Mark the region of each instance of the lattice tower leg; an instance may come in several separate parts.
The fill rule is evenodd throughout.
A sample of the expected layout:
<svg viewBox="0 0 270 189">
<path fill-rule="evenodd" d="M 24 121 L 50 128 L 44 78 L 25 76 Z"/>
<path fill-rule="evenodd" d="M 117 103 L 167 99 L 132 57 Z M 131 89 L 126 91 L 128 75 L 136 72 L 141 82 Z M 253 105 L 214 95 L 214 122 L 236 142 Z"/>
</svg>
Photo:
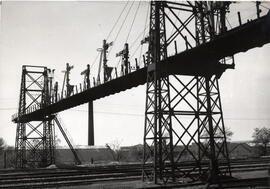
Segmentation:
<svg viewBox="0 0 270 189">
<path fill-rule="evenodd" d="M 26 158 L 26 141 L 24 140 L 25 132 L 25 124 L 18 123 L 17 125 L 16 134 L 15 151 L 15 156 L 16 165 L 14 165 L 18 168 L 25 168 Z"/>
<path fill-rule="evenodd" d="M 179 76 L 174 75 L 170 77 L 170 82 L 166 78 L 166 82 L 162 79 L 170 96 L 165 98 L 159 98 L 154 82 L 147 82 L 147 89 L 146 112 L 144 143 L 144 178 L 160 179 L 161 167 L 168 164 L 164 163 L 160 165 L 159 160 L 164 157 L 159 154 L 159 147 L 161 143 L 159 139 L 167 140 L 170 147 L 164 148 L 169 152 L 170 156 L 167 160 L 161 159 L 167 162 L 171 162 L 172 168 L 174 175 L 170 175 L 171 180 L 177 179 L 186 182 L 195 181 L 201 179 L 211 182 L 219 178 L 224 175 L 231 176 L 229 158 L 227 146 L 220 97 L 218 84 L 218 80 L 215 76 L 211 77 L 201 77 Z M 170 121 L 165 124 L 169 126 L 166 131 L 169 137 L 165 139 L 164 135 L 159 135 L 159 127 L 155 127 L 157 117 L 162 117 L 160 112 L 166 115 Z M 168 107 L 168 111 L 166 110 L 161 111 L 155 108 L 155 101 L 159 101 L 164 102 L 164 106 Z M 153 161 L 154 167 L 149 170 L 149 159 Z M 224 166 L 221 170 L 219 166 L 221 164 Z M 206 168 L 209 162 L 209 170 Z M 185 166 L 189 164 L 189 169 Z M 167 91 L 163 89 L 162 92 Z M 157 95 L 154 94 L 156 90 Z"/>
<path fill-rule="evenodd" d="M 230 163 L 229 155 L 227 147 L 226 134 L 223 117 L 218 80 L 219 79 L 215 76 L 210 77 L 197 77 L 198 97 L 198 105 L 199 115 L 198 119 L 199 137 L 199 143 L 202 145 L 199 149 L 199 156 L 201 162 L 205 159 L 209 159 L 209 169 L 203 174 L 207 176 L 207 180 L 210 182 L 218 181 L 220 177 L 225 176 L 231 176 Z M 222 169 L 218 166 L 222 164 L 223 168 Z"/>
<path fill-rule="evenodd" d="M 15 162 L 16 160 L 15 166 L 19 168 L 24 168 L 25 163 L 26 159 L 26 144 L 24 138 L 26 132 L 25 129 L 25 123 L 19 123 L 21 122 L 17 123 L 16 135 L 15 146 Z M 22 69 L 21 86 L 20 95 L 18 112 L 23 114 L 24 112 L 25 114 L 26 104 L 26 96 L 25 92 L 26 84 L 25 79 L 26 81 L 26 70 L 24 66 Z"/>
<path fill-rule="evenodd" d="M 39 122 L 36 121 L 27 123 L 18 123 L 17 128 L 19 134 L 16 138 L 16 149 L 15 147 L 16 155 L 16 168 L 37 167 L 44 167 L 54 163 L 55 161 L 54 151 L 55 147 L 55 143 L 54 124 L 52 120 L 47 120 L 49 121 Z"/>
<path fill-rule="evenodd" d="M 197 104 L 197 82 L 196 77 L 192 77 L 172 75 L 170 78 L 170 83 L 169 83 L 171 95 L 170 99 L 170 104 L 172 111 L 172 124 L 173 142 L 174 160 L 177 166 L 175 171 L 178 181 L 187 182 L 198 180 L 199 178 L 198 172 L 200 171 L 201 167 L 201 163 L 197 152 L 200 145 L 198 141 L 198 134 L 199 132 L 197 122 L 198 117 Z"/>
<path fill-rule="evenodd" d="M 156 74 L 154 71 L 148 73 L 147 80 L 146 105 L 145 118 L 144 141 L 143 166 L 143 180 L 147 180 L 154 181 L 155 184 L 160 182 L 165 183 L 169 181 L 175 181 L 175 176 L 174 169 L 175 167 L 173 155 L 173 143 L 171 123 L 171 115 L 169 85 L 169 78 L 156 79 Z"/>
<path fill-rule="evenodd" d="M 56 163 L 55 162 L 55 154 L 54 156 L 55 148 L 55 130 L 54 121 L 51 119 L 43 123 L 44 132 L 43 145 L 43 164 L 44 166 L 52 164 Z"/>
<path fill-rule="evenodd" d="M 15 149 L 16 155 L 16 168 L 35 167 L 46 166 L 50 164 L 54 163 L 54 145 L 55 141 L 54 134 L 54 124 L 52 120 L 54 116 L 47 117 L 42 120 L 38 121 L 26 122 L 20 119 L 20 115 L 33 111 L 31 110 L 46 106 L 49 102 L 48 81 L 48 70 L 46 67 L 38 66 L 22 66 L 22 74 L 20 96 L 18 114 L 18 121 L 16 133 Z"/>
</svg>

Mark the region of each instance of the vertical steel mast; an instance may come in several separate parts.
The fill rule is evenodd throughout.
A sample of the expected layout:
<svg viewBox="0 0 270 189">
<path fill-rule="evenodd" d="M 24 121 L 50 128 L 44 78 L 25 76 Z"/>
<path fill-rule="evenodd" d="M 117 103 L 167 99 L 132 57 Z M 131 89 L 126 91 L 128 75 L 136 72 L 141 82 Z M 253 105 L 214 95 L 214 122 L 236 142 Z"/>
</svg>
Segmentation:
<svg viewBox="0 0 270 189">
<path fill-rule="evenodd" d="M 220 76 L 210 71 L 203 76 L 197 76 L 197 85 L 198 117 L 198 128 L 199 130 L 198 141 L 203 147 L 199 147 L 199 158 L 201 162 L 205 158 L 209 159 L 209 169 L 207 173 L 207 181 L 212 182 L 218 182 L 221 176 L 231 176 L 229 155 L 227 147 L 226 134 L 223 117 L 218 80 Z M 227 30 L 225 22 L 225 18 L 230 2 L 202 2 L 195 2 L 196 13 L 195 11 L 196 43 L 199 45 L 214 39 L 217 35 L 221 34 Z M 234 68 L 234 58 L 233 57 L 227 57 L 219 61 L 222 64 L 231 64 Z M 219 165 L 223 160 L 224 168 L 221 172 Z"/>
<path fill-rule="evenodd" d="M 160 180 L 166 182 L 170 179 L 174 180 L 174 168 L 173 149 L 171 115 L 169 81 L 168 77 L 159 78 L 161 73 L 159 67 L 160 61 L 165 59 L 167 56 L 166 34 L 165 27 L 164 2 L 160 1 L 151 1 L 150 24 L 150 36 L 148 56 L 147 84 L 146 99 L 145 122 L 144 138 L 143 173 L 143 179 L 148 179 L 152 180 L 156 183 Z M 153 168 L 150 169 L 146 168 L 148 162 L 153 164 Z M 166 164 L 167 160 L 171 163 Z"/>
<path fill-rule="evenodd" d="M 201 179 L 210 182 L 218 182 L 219 178 L 223 176 L 231 176 L 230 165 L 225 132 L 218 80 L 220 76 L 220 72 L 210 67 L 206 69 L 206 72 L 199 72 L 194 68 L 189 68 L 189 74 L 185 76 L 179 75 L 171 75 L 169 81 L 169 77 L 163 77 L 162 72 L 159 68 L 161 61 L 167 57 L 167 49 L 172 42 L 178 35 L 187 49 L 195 47 L 214 39 L 216 35 L 220 34 L 226 30 L 225 19 L 225 15 L 229 5 L 228 2 L 215 3 L 211 2 L 190 2 L 182 3 L 158 1 L 151 1 L 148 61 L 145 117 L 144 140 L 143 179 L 151 180 L 155 183 L 173 181 L 179 180 L 184 181 L 192 181 Z M 175 30 L 166 40 L 166 34 L 165 19 L 171 24 Z M 213 62 L 213 66 L 217 64 L 230 64 L 234 67 L 233 57 L 228 57 L 217 62 Z M 183 19 L 177 15 L 173 10 L 179 10 L 191 15 Z M 192 163 L 189 170 L 183 167 L 188 161 Z M 209 161 L 208 169 L 203 169 L 203 165 Z M 220 163 L 222 163 L 225 169 L 220 169 Z M 191 32 L 191 27 L 194 27 L 195 22 L 195 30 Z M 177 45 L 175 40 L 175 48 L 177 52 Z M 171 17 L 175 17 L 175 22 Z M 166 13 L 165 8 L 170 14 Z"/>
</svg>

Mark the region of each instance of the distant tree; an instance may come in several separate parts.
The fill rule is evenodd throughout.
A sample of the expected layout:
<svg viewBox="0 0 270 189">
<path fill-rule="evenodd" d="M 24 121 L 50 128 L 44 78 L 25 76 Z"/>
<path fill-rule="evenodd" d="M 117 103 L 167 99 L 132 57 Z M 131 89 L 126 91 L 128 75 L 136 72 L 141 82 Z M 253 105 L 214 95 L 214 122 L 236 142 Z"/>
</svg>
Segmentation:
<svg viewBox="0 0 270 189">
<path fill-rule="evenodd" d="M 1 154 L 6 147 L 6 145 L 4 140 L 1 136 L 0 139 L 0 152 Z"/>
<path fill-rule="evenodd" d="M 114 140 L 114 141 L 110 143 L 106 143 L 105 145 L 106 147 L 110 152 L 114 160 L 114 161 L 118 161 L 119 162 L 123 155 L 123 150 L 122 152 L 119 140 Z"/>
<path fill-rule="evenodd" d="M 57 136 L 59 135 L 55 135 L 55 147 L 58 148 L 61 144 L 61 139 Z"/>
<path fill-rule="evenodd" d="M 262 150 L 262 155 L 266 155 L 267 153 L 267 146 L 270 142 L 270 128 L 262 127 L 264 128 L 256 128 L 255 127 L 254 132 L 252 136 L 253 137 L 253 141 L 256 145 L 256 146 L 260 147 L 260 145 L 263 149 Z"/>
<path fill-rule="evenodd" d="M 225 134 L 227 141 L 231 141 L 231 139 L 233 135 L 233 133 L 230 128 L 225 126 L 224 128 L 225 130 Z M 221 134 L 222 133 L 219 129 L 219 134 Z"/>
<path fill-rule="evenodd" d="M 131 147 L 130 151 L 130 155 L 131 155 L 130 159 L 134 159 L 136 161 L 141 161 L 143 158 L 143 145 L 137 145 L 132 147 Z"/>
<path fill-rule="evenodd" d="M 1 136 L 0 138 L 0 154 L 4 154 L 3 155 L 4 160 L 3 158 L 5 168 L 10 167 L 15 167 L 15 160 L 14 151 L 14 147 L 6 145 L 5 141 Z"/>
<path fill-rule="evenodd" d="M 15 167 L 16 161 L 15 152 L 15 148 L 12 146 L 7 146 L 5 149 L 6 153 L 7 151 L 6 158 L 6 167 Z"/>
</svg>

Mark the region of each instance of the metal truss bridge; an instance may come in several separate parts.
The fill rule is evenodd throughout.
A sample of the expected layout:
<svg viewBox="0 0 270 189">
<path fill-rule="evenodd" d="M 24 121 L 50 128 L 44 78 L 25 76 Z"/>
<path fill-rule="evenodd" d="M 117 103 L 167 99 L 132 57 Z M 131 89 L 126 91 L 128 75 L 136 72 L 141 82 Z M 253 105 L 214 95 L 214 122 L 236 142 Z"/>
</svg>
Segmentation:
<svg viewBox="0 0 270 189">
<path fill-rule="evenodd" d="M 208 72 L 218 73 L 220 76 L 227 68 L 234 68 L 233 65 L 219 64 L 218 60 L 256 47 L 260 47 L 270 42 L 270 14 L 235 28 L 221 35 L 217 36 L 214 40 L 167 58 L 161 61 L 160 67 L 161 73 L 160 77 L 164 77 L 175 74 L 184 75 L 196 75 L 200 76 Z M 45 116 L 57 113 L 79 105 L 111 95 L 146 83 L 147 70 L 151 65 L 148 66 L 123 76 L 109 81 L 88 89 L 80 93 L 75 94 L 69 97 L 48 105 L 45 107 L 31 111 L 19 116 L 16 113 L 11 120 L 17 124 L 19 118 L 20 122 L 39 121 L 43 120 Z"/>
<path fill-rule="evenodd" d="M 67 137 L 56 114 L 60 112 L 85 103 L 89 103 L 89 121 L 88 125 L 89 131 L 89 145 L 94 145 L 93 120 L 93 101 L 146 83 L 145 127 L 144 125 L 142 180 L 149 180 L 155 183 L 182 182 L 193 182 L 199 180 L 203 180 L 210 184 L 221 184 L 223 178 L 231 177 L 230 161 L 226 138 L 218 81 L 224 72 L 228 69 L 234 69 L 234 55 L 257 47 L 261 47 L 270 42 L 270 12 L 264 16 L 260 16 L 260 2 L 256 2 L 257 18 L 242 25 L 240 12 L 238 12 L 239 26 L 229 31 L 226 26 L 226 15 L 229 11 L 230 2 L 206 2 L 202 1 L 188 2 L 150 1 L 150 14 L 149 36 L 142 40 L 141 43 L 148 43 L 147 59 L 141 69 L 136 63 L 136 71 L 131 71 L 129 56 L 129 46 L 125 42 L 124 49 L 115 56 L 122 56 L 121 76 L 112 77 L 113 68 L 107 65 L 107 52 L 112 43 L 103 42 L 103 48 L 99 49 L 101 53 L 98 76 L 93 87 L 90 87 L 90 66 L 80 74 L 85 75 L 84 86 L 79 92 L 69 82 L 69 72 L 73 67 L 67 64 L 64 79 L 66 90 L 64 95 L 63 85 L 61 96 L 58 96 L 58 84 L 52 90 L 51 70 L 45 67 L 23 66 L 18 114 L 12 116 L 12 121 L 17 123 L 16 140 L 16 157 L 17 167 L 23 168 L 29 163 L 45 166 L 54 163 L 54 154 L 53 149 L 55 148 L 54 125 L 58 125 L 70 147 L 78 163 L 80 163 L 79 159 Z M 191 169 L 186 169 L 180 165 L 188 159 L 193 162 Z M 168 50 L 174 40 L 175 52 L 173 56 L 168 56 Z M 170 36 L 166 31 L 167 22 L 175 30 Z M 186 46 L 185 50 L 178 52 L 177 40 Z M 186 13 L 187 18 L 181 18 L 176 14 L 175 9 Z M 203 169 L 201 164 L 205 161 L 209 162 L 208 170 Z M 197 147 L 195 151 L 189 147 L 193 145 Z M 189 29 L 195 27 L 195 32 Z M 188 78 L 182 80 L 182 75 Z M 183 116 L 189 117 L 183 121 Z M 176 21 L 172 22 L 172 16 Z M 33 122 L 39 123 L 35 126 Z"/>
</svg>

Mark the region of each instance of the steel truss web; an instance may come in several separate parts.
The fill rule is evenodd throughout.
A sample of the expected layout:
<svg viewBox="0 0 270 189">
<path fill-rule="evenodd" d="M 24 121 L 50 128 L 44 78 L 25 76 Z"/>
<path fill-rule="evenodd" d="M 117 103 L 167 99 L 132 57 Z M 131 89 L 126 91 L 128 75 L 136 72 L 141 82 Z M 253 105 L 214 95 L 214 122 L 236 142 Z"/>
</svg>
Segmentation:
<svg viewBox="0 0 270 189">
<path fill-rule="evenodd" d="M 221 104 L 220 94 L 218 82 L 218 78 L 214 76 L 210 77 L 197 77 L 197 83 L 198 121 L 198 140 L 200 145 L 199 150 L 199 155 L 200 161 L 207 159 L 211 160 L 210 161 L 209 169 L 203 171 L 204 175 L 208 175 L 208 180 L 219 179 L 215 178 L 222 175 L 231 176 L 229 155 L 227 147 L 226 136 L 224 124 L 223 115 Z M 221 171 L 219 164 L 224 164 Z"/>
<path fill-rule="evenodd" d="M 180 76 L 175 75 L 170 77 L 170 81 L 166 78 L 161 79 L 156 82 L 147 82 L 147 89 L 146 112 L 144 142 L 144 160 L 143 175 L 144 179 L 166 182 L 180 179 L 183 181 L 193 181 L 201 179 L 210 181 L 221 175 L 231 176 L 230 167 L 229 156 L 228 152 L 219 91 L 218 80 L 216 76 L 208 77 L 202 77 Z M 183 165 L 190 165 L 188 169 Z M 151 163 L 155 164 L 151 169 Z M 219 165 L 223 165 L 221 170 Z M 156 109 L 155 102 L 158 106 Z"/>
<path fill-rule="evenodd" d="M 156 183 L 158 179 L 162 180 L 166 183 L 170 178 L 174 180 L 174 163 L 170 163 L 174 162 L 173 153 L 172 133 L 171 112 L 170 104 L 169 87 L 169 83 L 168 78 L 165 78 L 157 80 L 155 78 L 155 74 L 148 74 L 148 79 L 154 81 L 147 82 L 147 94 L 145 118 L 144 151 L 143 177 L 152 180 L 154 179 Z M 147 161 L 154 162 L 154 168 L 152 169 L 147 166 Z M 166 162 L 170 162 L 167 166 Z"/>
<path fill-rule="evenodd" d="M 208 33 L 210 30 L 206 23 L 207 17 L 196 9 L 196 5 L 189 4 L 176 4 L 185 7 L 191 14 L 186 21 L 177 20 L 181 23 L 180 27 L 176 26 L 168 15 L 164 10 L 164 7 L 168 8 L 171 13 L 176 16 L 169 4 L 164 2 L 156 2 L 152 1 L 151 5 L 148 62 L 149 63 L 147 77 L 144 140 L 143 171 L 143 180 L 149 180 L 155 183 L 163 183 L 179 181 L 193 181 L 201 179 L 210 182 L 218 182 L 219 178 L 223 176 L 231 176 L 229 157 L 227 147 L 218 82 L 218 76 L 214 73 L 210 73 L 203 76 L 188 76 L 172 75 L 169 77 L 162 77 L 162 70 L 159 69 L 159 62 L 167 57 L 167 45 L 178 35 L 183 39 L 187 49 L 191 47 L 209 41 L 213 33 Z M 165 17 L 177 30 L 166 41 L 166 36 Z M 187 26 L 194 17 L 195 19 L 196 38 L 192 35 Z M 188 42 L 186 37 L 181 32 L 185 29 L 190 33 L 192 41 Z M 226 63 L 225 59 L 218 63 Z M 219 167 L 222 163 L 222 169 Z"/>
<path fill-rule="evenodd" d="M 46 107 L 51 101 L 52 88 L 50 84 L 52 80 L 48 75 L 51 71 L 45 67 L 35 66 L 22 66 L 22 72 L 21 87 L 19 104 L 18 115 L 18 121 L 17 126 L 15 146 L 16 158 L 16 168 L 37 167 L 44 167 L 55 163 L 55 127 L 57 126 L 62 134 L 69 147 L 75 158 L 76 164 L 82 164 L 77 154 L 63 128 L 59 118 L 55 115 L 44 116 L 41 121 L 37 121 L 25 122 L 22 120 L 20 120 L 20 116 L 35 110 L 38 108 Z"/>
<path fill-rule="evenodd" d="M 48 117 L 42 121 L 34 121 L 26 123 L 19 121 L 17 125 L 16 140 L 15 144 L 16 160 L 16 168 L 35 167 L 46 166 L 50 164 L 54 163 L 55 133 L 55 129 L 53 119 L 53 117 Z M 21 87 L 19 105 L 18 116 L 22 115 L 36 108 L 46 106 L 48 91 L 48 78 L 47 71 L 48 71 L 46 67 L 22 66 L 22 72 Z"/>
</svg>

